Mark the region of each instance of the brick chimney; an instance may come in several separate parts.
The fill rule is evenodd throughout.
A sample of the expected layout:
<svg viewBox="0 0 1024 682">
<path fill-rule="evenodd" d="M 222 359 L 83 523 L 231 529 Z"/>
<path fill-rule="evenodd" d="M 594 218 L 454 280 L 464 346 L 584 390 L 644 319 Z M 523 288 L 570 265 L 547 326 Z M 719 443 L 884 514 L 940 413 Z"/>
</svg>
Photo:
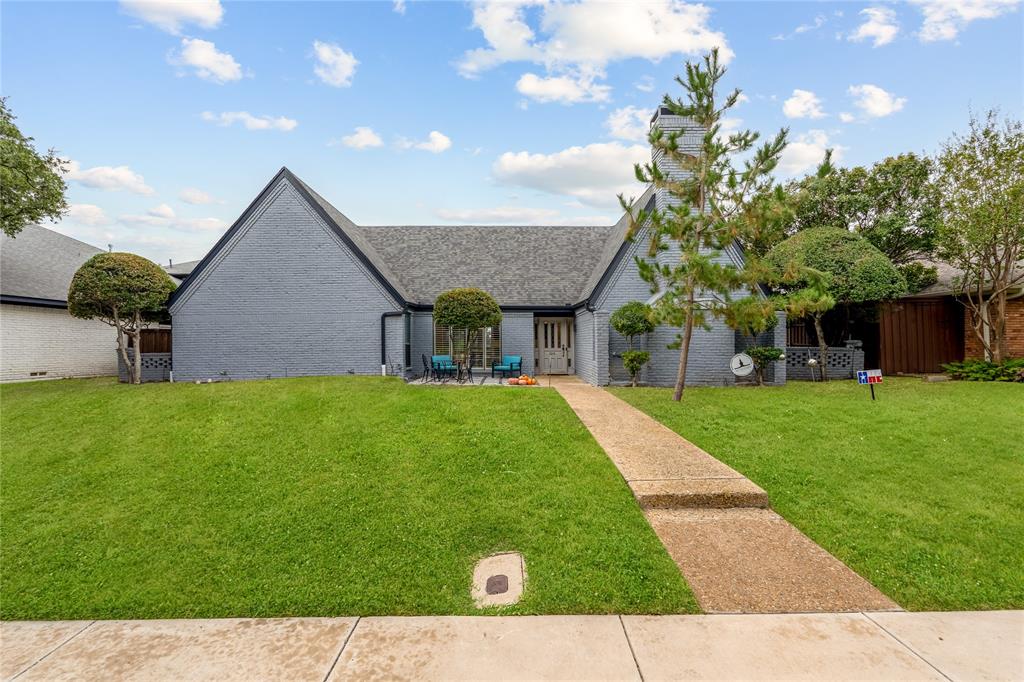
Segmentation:
<svg viewBox="0 0 1024 682">
<path fill-rule="evenodd" d="M 660 106 L 651 119 L 651 128 L 659 127 L 666 136 L 671 133 L 682 131 L 679 142 L 682 149 L 693 154 L 698 154 L 703 136 L 703 129 L 697 125 L 689 118 L 672 114 L 666 107 Z M 673 179 L 685 177 L 686 173 L 678 164 L 667 158 L 663 152 L 652 147 L 652 161 L 662 173 Z M 658 189 L 656 195 L 656 205 L 658 209 L 666 209 L 670 204 L 679 203 L 664 190 Z"/>
</svg>

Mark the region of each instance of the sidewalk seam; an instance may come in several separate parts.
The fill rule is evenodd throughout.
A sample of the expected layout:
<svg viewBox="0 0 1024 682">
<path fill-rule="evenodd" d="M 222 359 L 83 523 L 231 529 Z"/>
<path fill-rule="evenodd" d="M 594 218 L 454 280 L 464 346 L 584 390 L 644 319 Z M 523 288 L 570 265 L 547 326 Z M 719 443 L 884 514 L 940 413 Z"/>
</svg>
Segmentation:
<svg viewBox="0 0 1024 682">
<path fill-rule="evenodd" d="M 361 620 L 361 616 L 357 616 L 345 638 L 336 656 L 324 677 L 322 682 L 327 682 L 334 670 L 340 658 Z"/>
<path fill-rule="evenodd" d="M 916 657 L 934 670 L 945 679 L 953 682 L 952 678 L 947 675 L 940 669 L 909 645 L 891 632 L 880 623 L 871 618 L 868 612 L 860 612 L 864 617 Z"/>
<path fill-rule="evenodd" d="M 619 615 L 618 619 L 622 628 L 623 632 L 638 674 L 640 681 L 644 682 L 644 677 L 628 634 L 628 631 L 621 615 Z"/>
<path fill-rule="evenodd" d="M 81 634 L 83 632 L 98 621 L 92 620 L 72 635 L 61 642 L 34 662 L 10 678 L 11 682 L 24 674 Z"/>
</svg>

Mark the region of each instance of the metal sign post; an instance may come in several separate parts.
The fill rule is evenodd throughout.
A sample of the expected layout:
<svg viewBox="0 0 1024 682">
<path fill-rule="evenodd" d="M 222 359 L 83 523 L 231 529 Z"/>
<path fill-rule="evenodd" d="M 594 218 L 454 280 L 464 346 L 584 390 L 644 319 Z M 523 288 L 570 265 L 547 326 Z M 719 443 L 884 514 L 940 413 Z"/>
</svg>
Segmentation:
<svg viewBox="0 0 1024 682">
<path fill-rule="evenodd" d="M 857 371 L 857 376 L 858 384 L 865 384 L 869 385 L 872 400 L 875 401 L 875 396 L 874 385 L 882 383 L 882 374 L 880 369 L 874 369 L 870 370 L 863 370 Z"/>
</svg>

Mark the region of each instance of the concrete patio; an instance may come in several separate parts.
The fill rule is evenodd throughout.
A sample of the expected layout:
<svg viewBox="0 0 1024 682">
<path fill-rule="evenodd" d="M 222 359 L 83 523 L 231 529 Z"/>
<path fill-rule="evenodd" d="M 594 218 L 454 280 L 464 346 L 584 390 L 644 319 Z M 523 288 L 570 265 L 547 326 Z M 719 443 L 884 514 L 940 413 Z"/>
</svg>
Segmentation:
<svg viewBox="0 0 1024 682">
<path fill-rule="evenodd" d="M 1024 678 L 1024 611 L 991 612 L 794 614 L 675 616 L 399 617 L 114 621 L 0 622 L 0 673 L 4 680 L 261 680 L 434 679 L 723 680 L 756 679 L 909 680 L 1019 680 Z"/>
</svg>

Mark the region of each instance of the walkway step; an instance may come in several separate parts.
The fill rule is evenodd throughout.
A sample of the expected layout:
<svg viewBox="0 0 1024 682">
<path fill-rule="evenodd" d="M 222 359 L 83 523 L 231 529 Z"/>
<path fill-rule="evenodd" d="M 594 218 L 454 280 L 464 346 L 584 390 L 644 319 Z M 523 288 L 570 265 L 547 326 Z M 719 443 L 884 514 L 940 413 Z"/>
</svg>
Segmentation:
<svg viewBox="0 0 1024 682">
<path fill-rule="evenodd" d="M 676 510 L 653 509 L 646 512 L 647 518 L 670 554 L 685 575 L 702 609 L 709 613 L 843 612 L 898 610 L 898 605 L 776 513 L 768 509 Z"/>
<path fill-rule="evenodd" d="M 638 480 L 629 482 L 630 487 L 642 509 L 713 509 L 736 508 L 767 508 L 769 504 L 767 493 L 747 478 L 693 478 L 688 479 L 656 480 L 652 481 Z"/>
</svg>

